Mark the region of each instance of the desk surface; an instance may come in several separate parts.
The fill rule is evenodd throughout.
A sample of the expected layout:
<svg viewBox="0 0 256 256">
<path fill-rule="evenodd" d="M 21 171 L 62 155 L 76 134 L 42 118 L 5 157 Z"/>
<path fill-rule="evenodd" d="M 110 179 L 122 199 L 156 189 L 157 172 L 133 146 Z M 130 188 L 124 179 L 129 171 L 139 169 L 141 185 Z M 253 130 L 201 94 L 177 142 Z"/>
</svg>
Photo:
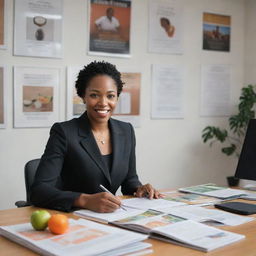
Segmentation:
<svg viewBox="0 0 256 256">
<path fill-rule="evenodd" d="M 212 255 L 225 256 L 256 256 L 256 220 L 249 222 L 238 226 L 232 227 L 231 226 L 221 227 L 223 229 L 246 235 L 246 239 L 213 251 L 209 253 L 205 253 L 191 249 L 151 239 L 146 240 L 151 243 L 153 247 L 154 253 L 150 255 L 159 255 L 163 256 L 176 255 L 183 256 L 181 255 L 192 256 Z M 33 207 L 25 207 L 23 208 L 18 208 L 0 211 L 0 225 L 9 225 L 28 222 L 31 214 L 37 208 Z M 1 236 L 0 239 L 0 256 L 15 255 L 23 256 L 37 255 L 28 249 L 8 240 Z M 70 213 L 65 213 L 68 217 L 76 219 L 79 218 Z M 57 211 L 50 210 L 51 213 L 56 213 Z M 256 217 L 256 214 L 251 216 Z"/>
</svg>

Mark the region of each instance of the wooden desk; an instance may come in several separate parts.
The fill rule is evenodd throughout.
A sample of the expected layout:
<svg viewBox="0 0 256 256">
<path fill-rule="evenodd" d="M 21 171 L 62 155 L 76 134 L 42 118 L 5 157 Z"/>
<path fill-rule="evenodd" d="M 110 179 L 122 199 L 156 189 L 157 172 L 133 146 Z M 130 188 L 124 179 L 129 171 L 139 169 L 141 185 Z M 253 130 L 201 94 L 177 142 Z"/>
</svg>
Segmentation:
<svg viewBox="0 0 256 256">
<path fill-rule="evenodd" d="M 213 251 L 209 253 L 205 253 L 191 249 L 151 239 L 148 239 L 147 242 L 150 242 L 153 246 L 154 253 L 150 255 L 171 256 L 169 255 L 176 256 L 184 256 L 182 255 L 191 256 L 213 255 L 218 256 L 256 256 L 256 220 L 238 226 L 232 227 L 230 226 L 221 228 L 223 229 L 246 235 L 246 239 L 238 242 Z M 8 225 L 29 222 L 29 219 L 32 212 L 38 208 L 32 207 L 25 207 L 23 208 L 18 208 L 0 211 L 0 225 Z M 0 256 L 7 256 L 14 255 L 23 256 L 38 255 L 28 249 L 8 240 L 0 235 Z M 79 218 L 70 213 L 65 213 L 68 217 L 76 219 Z M 55 213 L 58 211 L 50 211 L 51 213 Z M 256 218 L 256 214 L 252 216 Z"/>
</svg>

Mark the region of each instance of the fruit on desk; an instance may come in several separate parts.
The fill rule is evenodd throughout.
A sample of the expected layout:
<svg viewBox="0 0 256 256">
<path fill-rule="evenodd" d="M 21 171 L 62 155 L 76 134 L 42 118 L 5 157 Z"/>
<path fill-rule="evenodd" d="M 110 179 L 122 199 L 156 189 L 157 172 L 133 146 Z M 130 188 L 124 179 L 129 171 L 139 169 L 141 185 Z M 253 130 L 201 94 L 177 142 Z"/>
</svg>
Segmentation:
<svg viewBox="0 0 256 256">
<path fill-rule="evenodd" d="M 48 222 L 48 227 L 51 232 L 55 234 L 61 234 L 65 233 L 68 229 L 69 225 L 68 217 L 62 214 L 55 214 L 53 215 L 52 215 Z"/>
<path fill-rule="evenodd" d="M 44 210 L 37 210 L 32 213 L 30 218 L 31 224 L 35 230 L 45 230 L 47 227 L 49 219 L 50 219 L 51 215 L 48 211 Z"/>
</svg>

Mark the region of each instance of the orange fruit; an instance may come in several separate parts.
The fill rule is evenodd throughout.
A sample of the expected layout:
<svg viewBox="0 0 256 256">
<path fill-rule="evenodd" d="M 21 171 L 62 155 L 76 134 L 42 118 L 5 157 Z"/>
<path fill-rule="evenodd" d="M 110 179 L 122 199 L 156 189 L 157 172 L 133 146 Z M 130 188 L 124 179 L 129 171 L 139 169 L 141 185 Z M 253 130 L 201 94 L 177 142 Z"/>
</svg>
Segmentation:
<svg viewBox="0 0 256 256">
<path fill-rule="evenodd" d="M 66 232 L 69 226 L 69 222 L 67 216 L 66 216 L 62 214 L 55 214 L 51 216 L 48 222 L 48 227 L 51 232 L 55 234 L 62 234 Z"/>
</svg>

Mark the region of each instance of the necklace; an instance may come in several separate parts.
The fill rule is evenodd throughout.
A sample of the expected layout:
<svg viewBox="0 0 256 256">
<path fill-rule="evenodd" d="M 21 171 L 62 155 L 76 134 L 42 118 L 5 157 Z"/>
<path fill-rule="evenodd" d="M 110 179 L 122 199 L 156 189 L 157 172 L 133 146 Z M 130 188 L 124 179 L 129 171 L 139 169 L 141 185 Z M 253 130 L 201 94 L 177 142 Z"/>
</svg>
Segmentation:
<svg viewBox="0 0 256 256">
<path fill-rule="evenodd" d="M 100 140 L 101 144 L 105 145 L 104 144 L 106 143 L 105 140 Z"/>
</svg>

